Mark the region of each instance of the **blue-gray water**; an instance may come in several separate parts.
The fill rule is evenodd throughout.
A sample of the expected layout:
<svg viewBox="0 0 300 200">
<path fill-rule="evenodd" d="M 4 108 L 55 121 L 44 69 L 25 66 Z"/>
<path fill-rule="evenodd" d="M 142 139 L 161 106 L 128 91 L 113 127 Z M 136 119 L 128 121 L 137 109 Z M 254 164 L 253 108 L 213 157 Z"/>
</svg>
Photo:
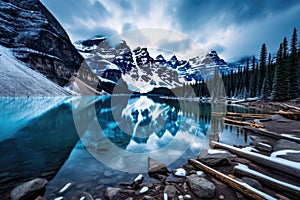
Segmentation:
<svg viewBox="0 0 300 200">
<path fill-rule="evenodd" d="M 147 177 L 146 181 L 154 181 L 145 174 L 148 155 L 167 164 L 171 168 L 180 167 L 186 162 L 188 158 L 197 156 L 202 149 L 209 148 L 209 141 L 218 137 L 220 141 L 228 144 L 243 145 L 248 144 L 249 140 L 247 136 L 235 127 L 224 126 L 221 113 L 226 111 L 245 112 L 256 112 L 252 110 L 246 110 L 242 107 L 228 106 L 217 104 L 200 103 L 189 101 L 162 100 L 158 98 L 118 96 L 120 97 L 53 97 L 49 98 L 33 97 L 0 98 L 0 151 L 1 155 L 0 182 L 0 194 L 8 194 L 11 189 L 18 184 L 36 177 L 46 177 L 49 181 L 45 195 L 48 200 L 60 196 L 68 197 L 68 199 L 76 198 L 76 194 L 86 190 L 95 197 L 101 197 L 103 188 L 109 185 L 114 186 L 121 182 L 131 182 L 138 173 L 143 173 Z M 59 190 L 67 183 L 71 183 L 70 189 L 59 195 Z"/>
</svg>

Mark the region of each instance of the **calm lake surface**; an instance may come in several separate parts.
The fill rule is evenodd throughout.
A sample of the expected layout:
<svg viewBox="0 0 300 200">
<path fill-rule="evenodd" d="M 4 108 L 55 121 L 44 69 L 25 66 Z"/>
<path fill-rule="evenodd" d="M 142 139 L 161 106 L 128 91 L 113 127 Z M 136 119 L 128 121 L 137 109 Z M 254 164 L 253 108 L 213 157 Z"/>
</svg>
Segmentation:
<svg viewBox="0 0 300 200">
<path fill-rule="evenodd" d="M 102 197 L 103 189 L 108 186 L 116 186 L 121 182 L 131 182 L 140 173 L 145 175 L 145 183 L 156 181 L 147 175 L 147 160 L 149 156 L 167 164 L 170 169 L 181 167 L 186 162 L 188 158 L 195 157 L 204 149 L 209 148 L 209 141 L 218 139 L 225 144 L 245 145 L 249 143 L 249 139 L 242 131 L 235 127 L 224 125 L 222 119 L 226 111 L 256 113 L 256 110 L 247 110 L 243 107 L 218 104 L 201 103 L 193 101 L 164 100 L 157 97 L 135 96 L 106 96 L 102 97 L 18 97 L 14 98 L 6 97 L 0 98 L 0 143 L 1 163 L 0 174 L 0 194 L 6 198 L 11 189 L 20 183 L 39 177 L 47 178 L 50 182 L 47 186 L 45 196 L 47 200 L 62 196 L 68 199 L 76 199 L 80 193 L 85 191 L 96 197 Z M 62 193 L 58 192 L 68 183 L 72 183 L 70 187 Z"/>
</svg>

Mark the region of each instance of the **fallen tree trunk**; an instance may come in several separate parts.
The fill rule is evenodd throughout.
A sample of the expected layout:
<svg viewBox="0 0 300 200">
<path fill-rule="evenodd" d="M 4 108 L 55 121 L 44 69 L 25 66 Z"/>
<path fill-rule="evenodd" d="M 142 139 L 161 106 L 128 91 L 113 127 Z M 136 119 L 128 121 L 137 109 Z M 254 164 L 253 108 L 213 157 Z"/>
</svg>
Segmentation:
<svg viewBox="0 0 300 200">
<path fill-rule="evenodd" d="M 240 121 L 227 118 L 224 117 L 223 119 L 225 123 L 238 125 L 243 126 L 249 126 L 257 128 L 263 128 L 264 126 L 258 124 L 247 122 Z"/>
<path fill-rule="evenodd" d="M 256 114 L 242 113 L 228 112 L 227 111 L 226 116 L 232 116 L 246 118 L 261 119 L 268 118 L 272 116 L 273 115 L 267 114 Z"/>
<path fill-rule="evenodd" d="M 289 195 L 297 196 L 300 197 L 300 187 L 294 185 L 278 180 L 248 168 L 247 166 L 242 165 L 238 164 L 240 165 L 234 167 L 234 173 L 241 176 L 247 176 L 255 179 L 259 181 L 263 184 L 267 186 L 267 187 L 274 188 L 280 191 L 284 191 Z"/>
<path fill-rule="evenodd" d="M 216 178 L 225 183 L 229 186 L 235 189 L 246 196 L 253 199 L 258 200 L 262 200 L 269 199 L 267 200 L 273 199 L 271 200 L 275 199 L 275 198 L 252 187 L 245 183 L 243 183 L 232 178 L 218 171 L 213 169 L 194 159 L 190 159 L 189 162 L 196 167 L 211 175 Z"/>
<path fill-rule="evenodd" d="M 296 177 L 300 178 L 300 169 L 293 165 L 289 163 L 283 163 L 273 158 L 256 153 L 252 152 L 250 152 L 234 147 L 224 144 L 212 141 L 211 142 L 211 146 L 214 147 L 224 149 L 229 151 L 232 153 L 240 156 L 267 167 L 283 172 L 292 176 L 296 176 Z"/>
<path fill-rule="evenodd" d="M 246 127 L 243 127 L 243 129 L 262 135 L 271 137 L 277 139 L 284 139 L 292 141 L 299 143 L 300 143 L 300 138 L 294 137 L 290 137 L 285 134 L 281 134 L 274 132 L 269 131 L 261 129 L 262 128 L 253 128 L 248 126 L 244 126 Z"/>
<path fill-rule="evenodd" d="M 295 112 L 288 112 L 280 110 L 277 112 L 275 113 L 278 114 L 282 116 L 287 118 L 296 120 L 300 120 L 300 113 L 299 111 Z"/>
</svg>

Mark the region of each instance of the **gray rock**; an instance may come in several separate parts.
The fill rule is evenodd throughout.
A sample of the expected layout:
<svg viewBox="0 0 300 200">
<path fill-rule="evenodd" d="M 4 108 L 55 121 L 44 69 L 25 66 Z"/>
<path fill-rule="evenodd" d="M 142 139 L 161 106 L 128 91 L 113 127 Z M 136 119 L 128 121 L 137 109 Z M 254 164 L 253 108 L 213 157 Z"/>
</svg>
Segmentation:
<svg viewBox="0 0 300 200">
<path fill-rule="evenodd" d="M 172 185 L 166 185 L 164 189 L 164 193 L 168 193 L 167 194 L 170 199 L 176 198 L 177 196 L 177 192 L 178 192 L 176 187 Z"/>
<path fill-rule="evenodd" d="M 206 179 L 193 174 L 194 175 L 189 176 L 188 179 L 188 183 L 193 193 L 200 198 L 208 199 L 216 197 L 215 196 L 216 192 L 216 188 L 214 184 Z"/>
<path fill-rule="evenodd" d="M 127 198 L 124 200 L 135 200 L 131 197 Z"/>
<path fill-rule="evenodd" d="M 111 178 L 112 179 L 108 178 L 102 178 L 104 179 L 100 179 L 96 182 L 99 184 L 111 184 L 115 182 L 115 180 Z"/>
<path fill-rule="evenodd" d="M 300 151 L 300 144 L 298 144 L 298 143 L 287 140 L 281 139 L 280 141 L 279 139 L 275 145 L 274 144 L 273 151 L 277 151 L 289 149 L 296 150 Z"/>
<path fill-rule="evenodd" d="M 262 186 L 257 180 L 247 177 L 243 177 L 242 180 L 249 185 L 259 190 L 262 190 Z"/>
<path fill-rule="evenodd" d="M 106 170 L 104 173 L 104 176 L 107 177 L 111 177 L 113 174 L 110 170 Z"/>
<path fill-rule="evenodd" d="M 110 200 L 116 199 L 113 197 L 115 196 L 121 191 L 123 190 L 120 188 L 111 187 L 107 187 L 105 191 L 105 196 Z"/>
<path fill-rule="evenodd" d="M 45 189 L 45 187 L 48 182 L 46 179 L 38 178 L 35 179 L 28 182 L 23 183 L 20 185 L 14 188 L 11 192 L 11 198 L 12 200 L 27 199 L 33 199 L 37 197 L 43 193 Z"/>
<path fill-rule="evenodd" d="M 231 165 L 230 156 L 229 152 L 225 151 L 213 150 L 205 150 L 198 156 L 198 160 L 199 160 L 205 164 L 209 165 L 210 166 L 222 166 Z"/>
<path fill-rule="evenodd" d="M 155 200 L 152 196 L 146 195 L 145 195 L 142 200 Z"/>
<path fill-rule="evenodd" d="M 155 160 L 150 157 L 148 157 L 148 173 L 151 174 L 164 174 L 168 173 L 168 170 L 165 164 L 156 160 Z"/>
<path fill-rule="evenodd" d="M 86 192 L 83 192 L 78 195 L 78 199 L 82 199 L 80 198 L 84 197 L 84 200 L 93 200 L 95 199 L 91 196 L 92 195 Z"/>
</svg>

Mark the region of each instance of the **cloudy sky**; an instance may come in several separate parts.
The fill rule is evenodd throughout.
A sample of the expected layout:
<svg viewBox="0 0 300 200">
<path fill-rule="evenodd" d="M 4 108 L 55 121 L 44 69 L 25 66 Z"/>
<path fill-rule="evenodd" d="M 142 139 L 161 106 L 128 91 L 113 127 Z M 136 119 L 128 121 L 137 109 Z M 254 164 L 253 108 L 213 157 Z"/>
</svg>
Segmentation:
<svg viewBox="0 0 300 200">
<path fill-rule="evenodd" d="M 195 43 L 206 50 L 215 49 L 227 61 L 234 61 L 244 56 L 258 55 L 262 43 L 266 43 L 268 50 L 272 53 L 276 53 L 278 47 L 284 36 L 290 39 L 294 26 L 299 30 L 300 26 L 300 0 L 294 0 L 206 0 L 136 0 L 41 0 L 44 5 L 49 9 L 67 31 L 72 41 L 89 38 L 95 35 L 104 35 L 108 37 L 119 35 L 132 30 L 136 33 L 139 29 L 152 30 L 153 35 L 161 35 L 153 33 L 158 29 L 164 30 L 164 37 L 160 38 L 161 45 L 158 47 L 170 50 L 175 49 L 179 49 L 183 52 L 192 48 L 196 51 Z M 176 32 L 178 36 L 168 37 L 168 33 L 173 33 Z"/>
</svg>

